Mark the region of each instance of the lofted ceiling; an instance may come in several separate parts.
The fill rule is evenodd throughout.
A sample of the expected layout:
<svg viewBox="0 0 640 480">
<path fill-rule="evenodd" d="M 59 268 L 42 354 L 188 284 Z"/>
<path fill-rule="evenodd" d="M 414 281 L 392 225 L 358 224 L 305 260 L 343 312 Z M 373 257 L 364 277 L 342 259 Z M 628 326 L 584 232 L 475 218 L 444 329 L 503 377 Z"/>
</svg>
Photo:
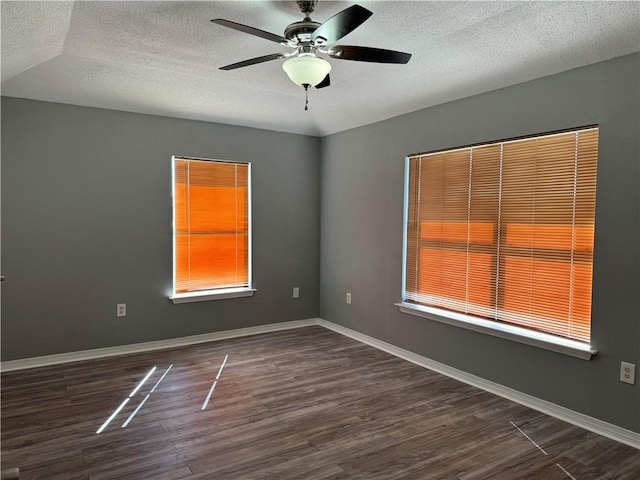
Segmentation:
<svg viewBox="0 0 640 480">
<path fill-rule="evenodd" d="M 304 90 L 291 82 L 281 68 L 282 59 L 229 71 L 218 70 L 221 66 L 262 55 L 289 51 L 278 44 L 211 23 L 210 19 L 223 18 L 281 35 L 287 25 L 304 18 L 294 1 L 198 1 L 123 1 L 1 1 L 1 94 L 7 96 L 239 125 L 320 136 L 338 132 L 452 100 L 545 76 L 640 50 L 640 2 L 632 2 L 422 1 L 319 1 L 311 18 L 320 23 L 357 2 L 374 13 L 367 21 L 337 43 L 405 51 L 414 55 L 407 65 L 378 64 L 326 58 L 332 64 L 331 87 L 309 90 L 309 111 L 304 111 Z"/>
</svg>

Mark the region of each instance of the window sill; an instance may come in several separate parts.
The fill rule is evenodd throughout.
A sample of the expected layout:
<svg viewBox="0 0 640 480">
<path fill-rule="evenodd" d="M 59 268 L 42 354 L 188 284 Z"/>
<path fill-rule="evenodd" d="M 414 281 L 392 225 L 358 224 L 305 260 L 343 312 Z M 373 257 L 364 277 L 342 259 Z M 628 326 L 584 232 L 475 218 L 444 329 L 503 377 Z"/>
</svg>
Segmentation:
<svg viewBox="0 0 640 480">
<path fill-rule="evenodd" d="M 244 287 L 240 288 L 231 288 L 215 290 L 210 290 L 177 294 L 170 297 L 169 298 L 173 304 L 188 303 L 216 300 L 220 300 L 233 298 L 248 297 L 253 296 L 257 290 L 249 287 Z"/>
<path fill-rule="evenodd" d="M 394 304 L 399 307 L 401 312 L 421 317 L 459 327 L 540 348 L 586 360 L 590 360 L 593 355 L 597 354 L 597 350 L 592 349 L 590 345 L 580 342 L 522 328 L 507 324 L 498 323 L 466 315 L 425 306 L 402 302 Z"/>
</svg>

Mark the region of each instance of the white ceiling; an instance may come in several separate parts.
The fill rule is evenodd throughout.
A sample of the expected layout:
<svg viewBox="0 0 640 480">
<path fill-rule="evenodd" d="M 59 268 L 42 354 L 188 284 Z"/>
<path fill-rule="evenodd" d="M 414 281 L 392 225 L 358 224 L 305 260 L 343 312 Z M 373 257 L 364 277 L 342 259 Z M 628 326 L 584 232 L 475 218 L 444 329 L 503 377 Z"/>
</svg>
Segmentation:
<svg viewBox="0 0 640 480">
<path fill-rule="evenodd" d="M 1 94 L 8 96 L 232 124 L 321 136 L 374 122 L 441 103 L 586 65 L 640 50 L 640 2 L 550 2 L 356 1 L 373 12 L 373 17 L 337 43 L 405 51 L 414 54 L 408 65 L 378 64 L 329 59 L 333 67 L 330 88 L 310 90 L 310 110 L 304 111 L 304 90 L 289 81 L 278 60 L 230 71 L 220 71 L 218 67 L 246 59 L 289 50 L 275 43 L 210 23 L 210 19 L 223 18 L 282 35 L 287 25 L 303 18 L 295 2 L 265 1 L 197 2 L 1 1 Z M 320 23 L 356 2 L 319 1 L 312 18 Z"/>
</svg>

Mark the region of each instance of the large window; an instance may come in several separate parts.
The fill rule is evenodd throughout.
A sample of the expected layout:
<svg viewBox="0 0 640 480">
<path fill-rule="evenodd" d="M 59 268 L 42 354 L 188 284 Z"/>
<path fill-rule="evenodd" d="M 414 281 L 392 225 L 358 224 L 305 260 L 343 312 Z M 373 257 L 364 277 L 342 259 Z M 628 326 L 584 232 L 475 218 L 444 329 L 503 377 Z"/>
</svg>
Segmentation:
<svg viewBox="0 0 640 480">
<path fill-rule="evenodd" d="M 408 157 L 406 212 L 404 302 L 426 306 L 542 332 L 586 343 L 590 343 L 591 300 L 598 128 L 587 128 L 578 130 L 486 144 Z"/>
<path fill-rule="evenodd" d="M 250 255 L 251 245 L 250 222 L 250 164 L 244 163 L 173 157 L 174 286 L 172 298 L 174 302 L 189 298 L 199 300 L 219 297 L 240 296 L 243 292 L 250 291 L 251 280 Z"/>
</svg>

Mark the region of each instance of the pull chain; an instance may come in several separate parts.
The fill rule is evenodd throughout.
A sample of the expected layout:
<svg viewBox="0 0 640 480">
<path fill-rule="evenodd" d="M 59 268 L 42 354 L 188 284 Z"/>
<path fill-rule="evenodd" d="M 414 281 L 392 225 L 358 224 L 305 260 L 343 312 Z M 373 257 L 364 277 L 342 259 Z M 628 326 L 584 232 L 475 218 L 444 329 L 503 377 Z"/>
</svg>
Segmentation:
<svg viewBox="0 0 640 480">
<path fill-rule="evenodd" d="M 308 93 L 309 85 L 307 84 L 304 85 L 305 91 L 305 105 L 304 110 L 307 111 L 308 109 Z"/>
</svg>

